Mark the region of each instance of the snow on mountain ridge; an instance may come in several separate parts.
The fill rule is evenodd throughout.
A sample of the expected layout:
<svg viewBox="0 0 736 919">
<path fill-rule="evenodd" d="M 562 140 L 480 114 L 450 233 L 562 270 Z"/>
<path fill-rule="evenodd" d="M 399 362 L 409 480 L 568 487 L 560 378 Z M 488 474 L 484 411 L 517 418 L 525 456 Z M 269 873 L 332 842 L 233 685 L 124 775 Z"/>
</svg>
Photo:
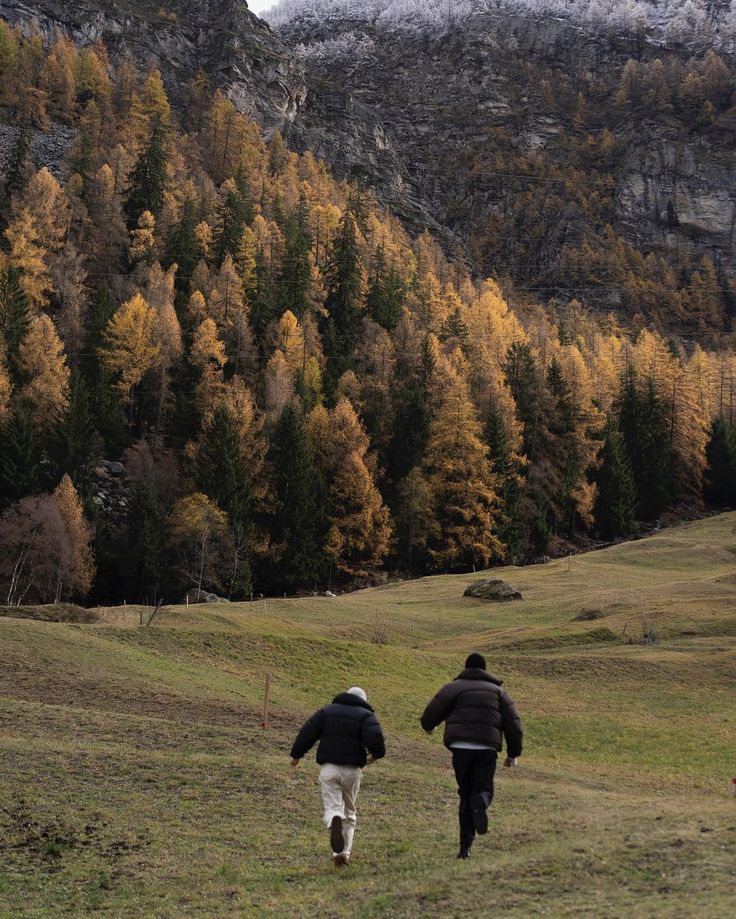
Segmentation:
<svg viewBox="0 0 736 919">
<path fill-rule="evenodd" d="M 282 0 L 262 15 L 276 30 L 301 24 L 366 23 L 381 29 L 405 29 L 411 31 L 441 31 L 483 13 L 523 13 L 572 19 L 594 30 L 624 34 L 649 35 L 654 38 L 676 43 L 695 42 L 700 45 L 712 45 L 732 49 L 736 40 L 736 0 L 604 0 L 438 0 Z"/>
</svg>

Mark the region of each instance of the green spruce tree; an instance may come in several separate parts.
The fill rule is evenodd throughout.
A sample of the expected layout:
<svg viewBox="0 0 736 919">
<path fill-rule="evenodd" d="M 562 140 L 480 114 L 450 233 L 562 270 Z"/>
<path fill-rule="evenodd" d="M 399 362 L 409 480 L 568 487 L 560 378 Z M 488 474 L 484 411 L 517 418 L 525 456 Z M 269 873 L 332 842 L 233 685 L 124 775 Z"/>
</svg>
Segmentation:
<svg viewBox="0 0 736 919">
<path fill-rule="evenodd" d="M 253 509 L 253 494 L 250 472 L 241 451 L 238 430 L 231 412 L 223 405 L 216 409 L 204 430 L 197 452 L 195 467 L 195 479 L 202 492 L 214 501 L 228 516 L 235 548 L 235 555 L 232 561 L 229 583 L 231 597 L 245 597 L 252 588 L 252 565 L 254 532 Z"/>
<path fill-rule="evenodd" d="M 0 335 L 5 343 L 9 365 L 17 374 L 18 368 L 18 353 L 20 344 L 27 332 L 30 324 L 30 312 L 26 296 L 19 283 L 19 274 L 16 268 L 8 266 L 0 271 Z"/>
<path fill-rule="evenodd" d="M 604 538 L 629 537 L 635 530 L 635 517 L 637 506 L 637 491 L 631 464 L 622 435 L 615 425 L 614 419 L 609 417 L 604 433 L 604 440 L 601 456 L 601 462 L 595 477 L 598 491 L 594 512 L 597 532 Z"/>
<path fill-rule="evenodd" d="M 290 403 L 284 410 L 272 438 L 269 459 L 273 470 L 275 501 L 271 531 L 275 543 L 281 547 L 279 560 L 269 578 L 278 590 L 313 587 L 323 576 L 324 558 L 322 550 L 326 528 L 321 498 L 324 487 L 317 470 L 305 428 L 303 416 L 298 404 Z"/>
<path fill-rule="evenodd" d="M 310 308 L 311 266 L 309 255 L 312 243 L 308 230 L 308 204 L 302 192 L 297 210 L 287 220 L 285 234 L 285 245 L 279 284 L 279 310 L 282 314 L 288 309 L 300 319 Z"/>
<path fill-rule="evenodd" d="M 644 520 L 654 520 L 669 504 L 672 497 L 672 459 L 668 426 L 664 407 L 657 393 L 654 380 L 650 378 L 642 384 L 633 368 L 628 368 L 623 375 L 618 409 L 620 430 L 630 459 L 638 496 L 637 517 Z"/>
<path fill-rule="evenodd" d="M 166 149 L 167 141 L 167 129 L 159 119 L 154 119 L 148 141 L 139 156 L 130 176 L 126 204 L 126 210 L 131 225 L 136 226 L 142 213 L 148 211 L 158 219 L 163 207 L 167 181 L 168 154 Z"/>
<path fill-rule="evenodd" d="M 714 505 L 720 507 L 736 507 L 736 429 L 723 418 L 719 417 L 712 423 L 711 434 L 706 450 L 708 466 L 705 476 L 705 491 L 707 500 Z"/>
</svg>

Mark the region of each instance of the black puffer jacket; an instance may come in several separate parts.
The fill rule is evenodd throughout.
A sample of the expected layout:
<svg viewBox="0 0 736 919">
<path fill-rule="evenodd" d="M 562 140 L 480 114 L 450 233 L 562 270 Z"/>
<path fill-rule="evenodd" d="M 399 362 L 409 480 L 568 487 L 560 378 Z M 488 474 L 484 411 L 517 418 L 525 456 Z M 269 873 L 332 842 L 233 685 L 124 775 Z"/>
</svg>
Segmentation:
<svg viewBox="0 0 736 919">
<path fill-rule="evenodd" d="M 512 699 L 501 687 L 502 682 L 481 669 L 466 669 L 452 682 L 444 686 L 429 704 L 421 718 L 421 724 L 425 731 L 431 731 L 445 720 L 444 744 L 449 747 L 454 743 L 466 742 L 484 745 L 500 752 L 505 735 L 508 756 L 515 757 L 521 755 L 523 733 L 520 719 Z"/>
<path fill-rule="evenodd" d="M 317 752 L 317 763 L 322 764 L 348 765 L 362 767 L 367 763 L 366 749 L 376 760 L 385 756 L 385 745 L 381 726 L 371 706 L 355 694 L 343 693 L 335 698 L 332 703 L 319 710 L 304 724 L 295 741 L 291 753 L 292 759 L 299 760 L 319 741 Z"/>
</svg>

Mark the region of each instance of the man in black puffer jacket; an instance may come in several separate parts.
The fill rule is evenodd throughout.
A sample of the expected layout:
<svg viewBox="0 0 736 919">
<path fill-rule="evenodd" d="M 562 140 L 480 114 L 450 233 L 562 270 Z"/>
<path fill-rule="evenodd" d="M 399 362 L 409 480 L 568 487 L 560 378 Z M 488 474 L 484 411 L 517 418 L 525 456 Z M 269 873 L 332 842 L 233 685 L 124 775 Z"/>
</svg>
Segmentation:
<svg viewBox="0 0 736 919">
<path fill-rule="evenodd" d="M 493 783 L 498 755 L 505 737 L 507 750 L 506 767 L 515 767 L 522 752 L 522 725 L 513 701 L 501 687 L 502 681 L 486 673 L 486 660 L 479 654 L 471 654 L 466 661 L 466 669 L 452 682 L 444 686 L 429 704 L 421 718 L 421 725 L 429 734 L 445 720 L 444 743 L 451 750 L 459 795 L 460 848 L 458 858 L 467 859 L 476 833 L 485 834 L 488 826 L 487 810 L 493 798 Z"/>
<path fill-rule="evenodd" d="M 372 708 L 368 703 L 366 693 L 359 687 L 354 687 L 335 698 L 332 703 L 319 710 L 304 724 L 295 741 L 291 753 L 292 767 L 297 767 L 304 756 L 318 741 L 317 762 L 321 765 L 320 782 L 324 807 L 324 822 L 329 829 L 334 862 L 336 866 L 346 865 L 350 858 L 357 819 L 356 804 L 364 765 L 385 756 L 385 744 L 380 724 Z"/>
</svg>

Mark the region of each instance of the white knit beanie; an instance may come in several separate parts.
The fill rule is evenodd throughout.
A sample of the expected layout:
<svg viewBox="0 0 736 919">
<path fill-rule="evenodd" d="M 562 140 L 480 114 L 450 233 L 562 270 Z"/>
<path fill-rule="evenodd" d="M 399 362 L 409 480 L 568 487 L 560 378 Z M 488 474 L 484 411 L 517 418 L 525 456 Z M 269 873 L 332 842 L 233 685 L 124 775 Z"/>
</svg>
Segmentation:
<svg viewBox="0 0 736 919">
<path fill-rule="evenodd" d="M 356 686 L 349 689 L 348 693 L 359 697 L 362 701 L 367 702 L 367 695 L 363 689 Z"/>
</svg>

